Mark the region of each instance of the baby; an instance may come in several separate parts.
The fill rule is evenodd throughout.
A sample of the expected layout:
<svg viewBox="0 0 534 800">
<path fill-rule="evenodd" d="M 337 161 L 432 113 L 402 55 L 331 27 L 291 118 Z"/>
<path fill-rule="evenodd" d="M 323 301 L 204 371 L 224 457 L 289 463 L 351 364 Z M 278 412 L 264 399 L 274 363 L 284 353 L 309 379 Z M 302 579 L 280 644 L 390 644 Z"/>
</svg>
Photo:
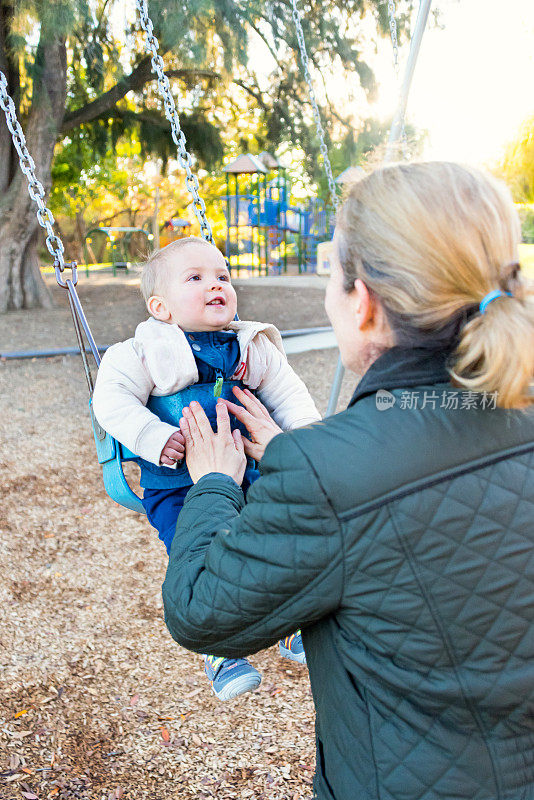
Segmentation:
<svg viewBox="0 0 534 800">
<path fill-rule="evenodd" d="M 179 512 L 192 482 L 185 463 L 183 438 L 178 426 L 182 407 L 195 399 L 203 404 L 202 393 L 213 402 L 221 394 L 236 402 L 230 388 L 236 385 L 254 390 L 282 429 L 292 429 L 319 420 L 320 416 L 304 384 L 289 365 L 284 354 L 280 334 L 274 326 L 255 322 L 235 321 L 237 300 L 225 259 L 216 247 L 199 238 L 189 237 L 170 244 L 153 255 L 143 268 L 141 290 L 151 317 L 137 326 L 134 337 L 110 347 L 105 354 L 98 372 L 93 398 L 93 410 L 100 425 L 139 457 L 143 503 L 149 522 L 155 527 L 169 554 Z M 225 659 L 205 655 L 205 670 L 217 698 L 225 700 L 257 687 L 261 681 L 260 673 L 245 659 Z M 279 643 L 281 653 L 290 659 L 306 663 L 299 633 Z M 244 492 L 259 475 L 254 462 L 248 461 L 243 484 Z"/>
</svg>

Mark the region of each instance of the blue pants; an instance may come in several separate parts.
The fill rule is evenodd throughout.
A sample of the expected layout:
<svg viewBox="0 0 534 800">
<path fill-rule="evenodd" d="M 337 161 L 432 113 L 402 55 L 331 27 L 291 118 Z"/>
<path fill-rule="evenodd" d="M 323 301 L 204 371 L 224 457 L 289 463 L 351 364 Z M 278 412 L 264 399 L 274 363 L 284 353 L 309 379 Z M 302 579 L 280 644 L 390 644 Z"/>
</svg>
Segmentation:
<svg viewBox="0 0 534 800">
<path fill-rule="evenodd" d="M 191 485 L 169 489 L 145 489 L 142 501 L 149 522 L 158 532 L 159 537 L 165 545 L 168 554 L 169 554 L 176 527 L 177 519 Z M 259 476 L 259 471 L 248 468 L 242 486 L 245 496 L 249 487 Z"/>
</svg>

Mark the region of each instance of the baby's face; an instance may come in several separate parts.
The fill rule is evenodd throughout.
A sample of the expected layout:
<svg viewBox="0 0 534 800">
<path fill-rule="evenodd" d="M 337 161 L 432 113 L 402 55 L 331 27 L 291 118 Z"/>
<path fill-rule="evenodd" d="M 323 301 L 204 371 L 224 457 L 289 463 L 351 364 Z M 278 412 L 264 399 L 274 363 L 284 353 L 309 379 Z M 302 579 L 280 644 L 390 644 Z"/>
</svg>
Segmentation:
<svg viewBox="0 0 534 800">
<path fill-rule="evenodd" d="M 237 299 L 235 291 L 230 282 L 230 276 L 224 257 L 214 246 L 199 244 L 189 244 L 172 263 L 165 292 L 162 298 L 168 317 L 165 321 L 178 324 L 181 329 L 189 331 L 212 331 L 224 329 L 235 317 L 237 308 Z"/>
</svg>

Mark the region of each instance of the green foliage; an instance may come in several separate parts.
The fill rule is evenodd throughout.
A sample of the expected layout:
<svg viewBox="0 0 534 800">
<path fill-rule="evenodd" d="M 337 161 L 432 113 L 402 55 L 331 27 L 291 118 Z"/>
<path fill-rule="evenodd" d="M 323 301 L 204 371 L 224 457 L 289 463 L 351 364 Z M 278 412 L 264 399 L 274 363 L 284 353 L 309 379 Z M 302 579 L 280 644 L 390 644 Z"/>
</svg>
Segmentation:
<svg viewBox="0 0 534 800">
<path fill-rule="evenodd" d="M 317 147 L 298 52 L 296 36 L 287 0 L 157 0 L 150 0 L 149 9 L 168 69 L 180 71 L 179 83 L 174 83 L 174 90 L 183 97 L 180 105 L 195 153 L 206 167 L 215 165 L 224 149 L 215 129 L 225 129 L 233 114 L 243 115 L 243 90 L 248 93 L 246 107 L 255 99 L 255 109 L 245 108 L 252 130 L 257 131 L 259 146 L 273 150 L 285 142 L 300 146 L 309 156 L 309 165 L 317 165 Z M 52 35 L 67 36 L 69 61 L 67 113 L 93 102 L 139 65 L 143 58 L 143 41 L 135 22 L 124 38 L 118 36 L 117 21 L 121 6 L 118 0 L 19 0 L 11 27 L 12 45 L 28 57 L 25 72 L 30 85 L 38 67 L 29 45 L 33 36 L 21 35 L 41 22 L 41 40 Z M 320 4 L 301 2 L 303 26 L 313 70 L 318 81 L 334 72 L 372 93 L 375 87 L 373 74 L 362 58 L 357 21 L 364 14 L 374 14 L 380 32 L 387 33 L 387 0 L 322 0 Z M 147 152 L 167 158 L 171 148 L 156 117 L 163 119 L 153 80 L 126 98 L 110 104 L 109 114 L 96 113 L 94 139 L 102 146 L 102 124 L 108 124 L 111 144 L 135 128 Z M 323 108 L 327 129 L 333 129 L 335 138 L 345 135 L 352 121 L 335 114 L 328 104 Z M 254 56 L 259 41 L 272 55 L 272 70 L 266 81 L 264 62 L 258 72 Z M 412 3 L 406 0 L 399 5 L 399 30 Z M 213 78 L 195 76 L 199 68 L 212 72 Z M 241 97 L 230 85 L 237 80 Z"/>
<path fill-rule="evenodd" d="M 243 103 L 230 83 L 235 79 L 249 92 L 245 112 L 262 148 L 275 149 L 284 142 L 300 146 L 309 154 L 309 165 L 316 165 L 318 152 L 308 101 L 308 91 L 303 78 L 294 26 L 286 0 L 193 0 L 151 0 L 150 11 L 168 69 L 181 69 L 182 75 L 174 88 L 179 97 L 181 116 L 189 107 L 191 112 L 184 125 L 189 128 L 193 149 L 206 166 L 215 164 L 222 150 L 214 134 L 214 128 L 224 129 L 238 106 L 238 116 L 243 114 Z M 387 31 L 387 3 L 382 0 L 324 0 L 319 4 L 302 4 L 303 24 L 313 70 L 318 82 L 334 72 L 349 81 L 358 83 L 370 94 L 375 88 L 373 74 L 362 58 L 355 19 L 366 13 L 374 13 L 380 30 Z M 80 14 L 78 27 L 74 33 L 73 68 L 70 74 L 69 108 L 74 109 L 101 92 L 106 83 L 104 72 L 115 66 L 114 80 L 122 78 L 125 51 L 114 41 L 110 25 L 110 5 L 104 14 L 102 0 L 97 0 L 93 14 Z M 137 131 L 147 150 L 165 157 L 165 137 L 157 128 L 155 109 L 161 107 L 153 81 L 135 95 L 133 104 L 123 101 L 113 108 L 113 126 L 121 116 L 129 131 L 135 120 L 131 113 L 128 117 L 124 106 L 139 114 Z M 323 108 L 326 126 L 337 137 L 346 133 L 353 121 L 337 114 L 328 105 Z M 265 81 L 265 62 L 258 73 L 253 49 L 261 40 L 272 56 L 272 70 Z M 140 37 L 131 32 L 130 63 L 134 68 L 142 56 Z M 195 69 L 212 70 L 213 78 L 195 79 Z M 409 8 L 410 3 L 400 3 L 401 9 Z M 254 111 L 250 107 L 252 98 L 256 101 Z M 199 127 L 198 136 L 193 135 L 195 125 Z"/>
<path fill-rule="evenodd" d="M 534 244 L 534 207 L 526 205 L 520 206 L 518 208 L 520 217 L 522 230 L 522 241 L 528 244 Z"/>
<path fill-rule="evenodd" d="M 534 203 L 534 115 L 523 123 L 516 138 L 506 147 L 503 158 L 494 171 L 507 183 L 512 192 L 514 199 L 517 203 Z"/>
<path fill-rule="evenodd" d="M 366 119 L 357 133 L 352 127 L 341 141 L 331 145 L 329 152 L 334 177 L 338 176 L 349 167 L 364 164 L 369 161 L 378 162 L 382 161 L 391 126 L 392 120 L 381 121 L 374 119 Z M 415 158 L 421 151 L 425 136 L 408 124 L 406 130 L 407 143 L 411 156 Z M 328 202 L 329 196 L 329 190 L 323 166 L 322 161 L 315 166 L 316 181 L 318 186 L 318 196 Z"/>
<path fill-rule="evenodd" d="M 78 2 L 72 2 L 72 0 L 38 0 L 35 5 L 36 12 L 45 36 L 56 36 L 63 37 L 68 35 L 72 30 L 75 24 L 77 18 L 81 10 Z"/>
<path fill-rule="evenodd" d="M 303 76 L 294 25 L 288 0 L 150 0 L 149 9 L 179 111 L 181 124 L 197 166 L 212 172 L 220 167 L 224 153 L 235 155 L 244 150 L 286 152 L 296 163 L 297 182 L 303 187 L 317 186 L 321 196 L 328 196 L 307 89 Z M 154 79 L 146 77 L 130 91 L 106 103 L 80 125 L 73 127 L 58 145 L 52 171 L 53 185 L 51 202 L 56 212 L 68 216 L 94 212 L 101 193 L 114 196 L 119 204 L 131 197 L 131 182 L 142 170 L 143 158 L 155 158 L 164 170 L 177 154 Z M 143 38 L 136 21 L 123 32 L 117 22 L 125 12 L 119 0 L 18 0 L 10 29 L 10 46 L 22 65 L 21 84 L 25 92 L 27 111 L 31 102 L 31 86 L 39 70 L 38 43 L 58 34 L 66 38 L 67 63 L 67 116 L 92 105 L 146 64 Z M 362 56 L 360 17 L 373 14 L 379 33 L 388 35 L 387 0 L 301 0 L 302 23 L 335 175 L 359 162 L 386 137 L 386 125 L 371 120 L 363 124 L 346 113 L 347 102 L 338 110 L 329 101 L 325 89 L 332 77 L 350 86 L 361 87 L 370 97 L 375 90 L 374 76 Z M 407 21 L 413 0 L 398 0 L 399 37 Z M 141 194 L 151 194 L 141 179 Z"/>
<path fill-rule="evenodd" d="M 92 150 L 86 151 L 89 158 L 100 158 L 115 150 L 119 141 L 138 139 L 143 157 L 160 159 L 165 170 L 169 158 L 176 158 L 177 147 L 172 138 L 169 122 L 157 110 L 146 110 L 139 112 L 126 108 L 117 108 L 97 118 L 90 123 L 82 125 L 77 135 L 91 142 Z M 196 158 L 198 167 L 212 169 L 220 166 L 224 152 L 224 147 L 220 130 L 196 108 L 192 113 L 180 115 L 180 124 L 186 138 L 188 149 Z"/>
<path fill-rule="evenodd" d="M 120 164 L 116 152 L 104 146 L 100 151 L 99 157 L 95 158 L 95 137 L 87 135 L 86 131 L 79 129 L 73 136 L 65 139 L 57 149 L 52 169 L 52 187 L 50 202 L 53 213 L 69 217 L 73 217 L 82 212 L 105 191 L 111 192 L 119 201 L 124 201 L 127 195 L 129 173 L 125 166 Z M 137 153 L 141 149 L 137 144 Z"/>
</svg>

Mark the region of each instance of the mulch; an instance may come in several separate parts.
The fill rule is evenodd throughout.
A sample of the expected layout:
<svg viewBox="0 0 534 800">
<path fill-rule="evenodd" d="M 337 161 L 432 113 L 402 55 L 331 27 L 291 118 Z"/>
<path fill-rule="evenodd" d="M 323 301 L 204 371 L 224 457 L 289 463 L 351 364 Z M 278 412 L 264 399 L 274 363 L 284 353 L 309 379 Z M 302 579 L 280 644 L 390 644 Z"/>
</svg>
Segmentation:
<svg viewBox="0 0 534 800">
<path fill-rule="evenodd" d="M 292 800 L 310 797 L 314 765 L 314 712 L 306 669 L 280 658 L 275 647 L 251 657 L 262 674 L 264 680 L 257 691 L 223 705 L 214 697 L 203 673 L 202 658 L 175 645 L 162 619 L 161 585 L 166 567 L 164 549 L 145 519 L 114 504 L 104 493 L 90 428 L 85 385 L 78 357 L 0 362 L 0 483 L 3 501 L 0 511 L 0 557 L 3 565 L 0 597 L 0 797 L 5 800 L 46 798 L 92 800 L 191 798 Z M 130 335 L 144 314 L 135 276 L 99 276 L 80 281 L 80 294 L 97 341 L 107 344 Z M 281 329 L 325 325 L 322 289 L 255 285 L 238 287 L 240 317 L 274 321 Z M 56 289 L 56 309 L 10 313 L 0 318 L 0 350 L 44 349 L 75 344 L 64 295 Z M 331 349 L 291 357 L 291 363 L 308 385 L 320 409 L 324 412 L 337 354 Z M 344 384 L 342 402 L 348 400 L 355 378 Z M 130 478 L 135 486 L 136 476 L 132 465 Z"/>
</svg>

